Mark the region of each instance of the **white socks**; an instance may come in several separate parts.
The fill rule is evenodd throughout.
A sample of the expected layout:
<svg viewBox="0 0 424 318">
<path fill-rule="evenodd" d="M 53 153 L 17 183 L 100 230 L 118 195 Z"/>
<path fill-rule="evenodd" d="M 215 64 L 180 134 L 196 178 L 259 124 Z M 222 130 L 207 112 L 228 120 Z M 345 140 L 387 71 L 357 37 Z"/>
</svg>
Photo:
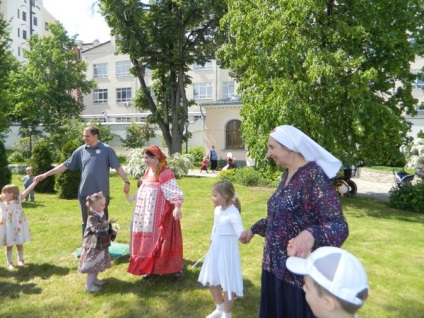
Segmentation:
<svg viewBox="0 0 424 318">
<path fill-rule="evenodd" d="M 8 264 L 13 264 L 12 255 L 12 251 L 6 251 L 6 256 Z"/>
</svg>

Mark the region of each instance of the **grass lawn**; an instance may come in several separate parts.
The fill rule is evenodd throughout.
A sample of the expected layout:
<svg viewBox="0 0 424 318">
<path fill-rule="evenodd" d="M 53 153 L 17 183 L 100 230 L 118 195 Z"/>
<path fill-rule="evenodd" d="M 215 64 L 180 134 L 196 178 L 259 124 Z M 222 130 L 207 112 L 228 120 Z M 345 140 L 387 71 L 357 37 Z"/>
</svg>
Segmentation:
<svg viewBox="0 0 424 318">
<path fill-rule="evenodd" d="M 211 186 L 217 179 L 188 177 L 177 181 L 185 193 L 182 224 L 186 273 L 180 282 L 169 276 L 155 277 L 147 281 L 142 281 L 137 277 L 127 273 L 128 256 L 123 256 L 113 261 L 113 267 L 98 276 L 107 281 L 101 292 L 94 294 L 84 292 L 86 275 L 77 273 L 78 261 L 74 253 L 81 243 L 81 220 L 77 200 L 60 200 L 54 195 L 36 194 L 36 203 L 24 203 L 24 208 L 31 228 L 32 240 L 24 245 L 26 267 L 12 271 L 7 270 L 4 255 L 0 273 L 0 317 L 204 317 L 215 308 L 208 289 L 200 287 L 197 281 L 201 265 L 191 268 L 195 262 L 205 254 L 208 248 L 211 228 L 213 223 L 213 208 L 211 200 Z M 344 247 L 359 257 L 366 268 L 369 277 L 370 295 L 365 307 L 359 312 L 362 317 L 424 317 L 424 237 L 423 233 L 424 215 L 395 210 L 387 207 L 385 203 L 371 199 L 355 197 L 342 200 L 344 211 L 350 227 L 350 235 Z M 257 317 L 259 304 L 261 263 L 263 239 L 256 236 L 249 245 L 241 245 L 245 297 L 235 301 L 233 317 Z M 236 185 L 236 191 L 242 203 L 242 215 L 244 226 L 249 227 L 266 213 L 266 203 L 274 189 L 252 188 Z M 128 243 L 132 204 L 126 202 L 122 189 L 123 182 L 116 174 L 112 174 L 111 183 L 113 196 L 109 210 L 110 216 L 118 219 L 121 229 L 116 242 Z M 16 175 L 12 181 L 20 185 Z M 16 260 L 16 248 L 12 254 Z M 135 191 L 134 181 L 131 190 Z"/>
</svg>

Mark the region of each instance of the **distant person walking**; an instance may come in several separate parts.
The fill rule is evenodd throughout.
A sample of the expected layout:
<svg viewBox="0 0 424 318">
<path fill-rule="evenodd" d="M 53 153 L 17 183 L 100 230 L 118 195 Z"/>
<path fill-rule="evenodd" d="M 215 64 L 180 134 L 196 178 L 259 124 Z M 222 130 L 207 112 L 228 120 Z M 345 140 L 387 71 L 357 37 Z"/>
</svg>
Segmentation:
<svg viewBox="0 0 424 318">
<path fill-rule="evenodd" d="M 93 126 L 87 126 L 83 132 L 83 139 L 85 144 L 76 149 L 66 161 L 53 169 L 35 177 L 37 181 L 43 180 L 47 177 L 60 173 L 68 169 L 73 170 L 81 169 L 81 180 L 78 192 L 78 196 L 82 215 L 82 233 L 84 233 L 87 221 L 87 214 L 88 210 L 86 204 L 86 197 L 94 193 L 102 192 L 106 200 L 106 205 L 104 211 L 106 219 L 108 219 L 108 208 L 110 192 L 109 189 L 109 173 L 111 168 L 115 169 L 124 182 L 124 192 L 130 192 L 130 183 L 124 170 L 120 164 L 117 156 L 113 148 L 99 140 L 99 129 Z"/>
<path fill-rule="evenodd" d="M 218 163 L 218 156 L 214 146 L 213 145 L 209 152 L 209 158 L 211 166 L 211 171 L 214 172 L 216 171 Z"/>
</svg>

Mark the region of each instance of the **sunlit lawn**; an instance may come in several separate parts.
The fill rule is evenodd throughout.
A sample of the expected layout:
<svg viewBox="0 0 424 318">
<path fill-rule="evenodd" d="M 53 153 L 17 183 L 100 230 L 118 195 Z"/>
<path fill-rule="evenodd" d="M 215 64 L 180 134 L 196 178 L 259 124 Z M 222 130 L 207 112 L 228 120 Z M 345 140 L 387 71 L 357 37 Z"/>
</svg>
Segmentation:
<svg viewBox="0 0 424 318">
<path fill-rule="evenodd" d="M 0 317 L 204 317 L 214 308 L 209 291 L 196 283 L 201 264 L 192 269 L 193 264 L 207 252 L 213 218 L 210 186 L 215 182 L 215 178 L 192 178 L 177 180 L 185 194 L 182 225 L 184 238 L 184 256 L 186 271 L 182 281 L 175 281 L 173 277 L 164 276 L 142 281 L 137 277 L 127 273 L 128 255 L 113 261 L 113 267 L 100 275 L 108 284 L 96 295 L 84 293 L 85 276 L 77 272 L 78 261 L 74 254 L 81 242 L 79 207 L 77 201 L 60 200 L 54 195 L 36 194 L 36 204 L 24 203 L 32 234 L 32 240 L 25 245 L 25 258 L 27 267 L 13 271 L 7 270 L 5 259 L 0 270 Z M 423 232 L 424 214 L 415 214 L 388 208 L 385 203 L 371 199 L 356 197 L 343 200 L 344 211 L 350 225 L 350 235 L 344 247 L 358 256 L 367 268 L 371 288 L 369 299 L 361 312 L 361 317 L 424 317 L 424 237 Z M 257 317 L 259 304 L 261 263 L 263 239 L 256 236 L 249 245 L 241 245 L 245 297 L 235 302 L 233 317 Z M 242 202 L 242 217 L 246 228 L 266 214 L 266 201 L 274 190 L 236 185 L 236 191 Z M 111 217 L 117 218 L 122 230 L 117 239 L 121 243 L 128 243 L 132 205 L 127 203 L 122 192 L 122 180 L 113 174 L 111 179 L 113 196 L 109 210 Z M 16 175 L 13 181 L 18 184 Z"/>
</svg>

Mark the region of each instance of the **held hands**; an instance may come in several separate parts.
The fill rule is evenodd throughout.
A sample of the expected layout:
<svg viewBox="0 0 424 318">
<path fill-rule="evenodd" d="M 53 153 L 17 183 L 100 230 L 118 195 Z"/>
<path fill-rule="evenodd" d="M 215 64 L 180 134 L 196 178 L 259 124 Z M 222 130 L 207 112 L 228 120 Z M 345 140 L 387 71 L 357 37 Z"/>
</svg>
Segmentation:
<svg viewBox="0 0 424 318">
<path fill-rule="evenodd" d="M 250 242 L 254 235 L 254 233 L 249 229 L 244 231 L 240 234 L 239 241 L 244 244 L 246 244 Z"/>
<path fill-rule="evenodd" d="M 287 248 L 287 255 L 290 256 L 294 256 L 302 258 L 307 258 L 311 252 L 312 248 L 314 244 L 314 238 L 310 232 L 306 230 L 304 230 L 297 236 L 296 237 L 289 240 Z"/>
<path fill-rule="evenodd" d="M 34 182 L 38 182 L 37 183 L 44 180 L 47 176 L 46 174 L 41 174 L 34 177 Z"/>
<path fill-rule="evenodd" d="M 182 218 L 181 209 L 180 207 L 175 207 L 173 211 L 173 216 L 175 220 L 180 220 Z"/>
<path fill-rule="evenodd" d="M 128 183 L 124 183 L 124 190 L 123 190 L 125 194 L 129 194 L 130 190 L 130 184 Z"/>
</svg>

